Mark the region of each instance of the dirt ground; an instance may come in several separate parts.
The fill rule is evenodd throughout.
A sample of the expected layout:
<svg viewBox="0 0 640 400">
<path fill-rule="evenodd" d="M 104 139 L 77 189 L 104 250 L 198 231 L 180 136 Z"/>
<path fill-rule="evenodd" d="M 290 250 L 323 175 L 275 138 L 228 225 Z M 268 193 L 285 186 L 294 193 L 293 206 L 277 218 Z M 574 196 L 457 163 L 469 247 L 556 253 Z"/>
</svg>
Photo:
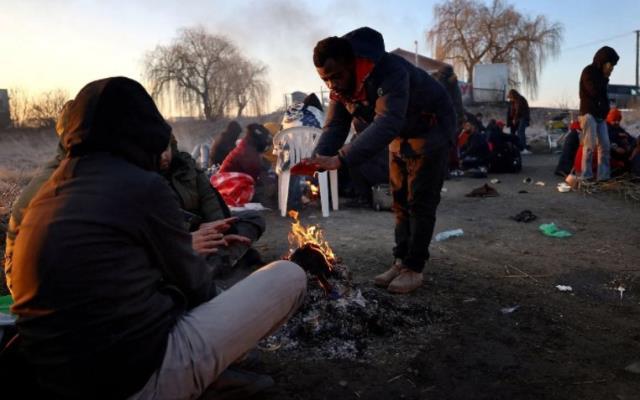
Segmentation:
<svg viewBox="0 0 640 400">
<path fill-rule="evenodd" d="M 465 236 L 431 244 L 431 259 L 425 271 L 425 286 L 410 295 L 393 297 L 394 302 L 407 302 L 432 310 L 430 321 L 420 335 L 406 337 L 402 335 L 369 337 L 368 351 L 360 360 L 309 360 L 277 351 L 263 352 L 265 372 L 272 373 L 278 385 L 262 398 L 271 399 L 640 399 L 640 377 L 624 370 L 625 366 L 640 359 L 640 229 L 638 206 L 608 193 L 587 196 L 577 193 L 559 193 L 555 187 L 559 179 L 552 174 L 555 155 L 527 155 L 523 172 L 517 175 L 493 175 L 503 182 L 493 185 L 501 196 L 483 199 L 463 197 L 472 189 L 487 181 L 465 178 L 446 181 L 435 232 L 462 227 Z M 340 210 L 324 220 L 316 207 L 309 207 L 303 212 L 302 223 L 320 223 L 335 251 L 353 272 L 355 282 L 370 288 L 373 276 L 391 265 L 393 214 L 363 210 Z M 288 221 L 269 211 L 267 233 L 257 245 L 268 260 L 278 258 L 287 251 Z M 553 222 L 575 235 L 562 239 L 544 237 L 538 230 L 539 223 Z M 529 208 L 539 219 L 526 225 L 507 218 Z M 524 176 L 546 182 L 545 187 L 522 183 Z M 572 285 L 573 292 L 560 292 L 555 285 Z M 504 314 L 501 309 L 518 306 L 514 312 Z"/>
<path fill-rule="evenodd" d="M 366 351 L 354 359 L 325 359 L 280 351 L 263 351 L 262 371 L 272 374 L 277 384 L 260 398 L 267 400 L 286 399 L 615 399 L 640 399 L 640 376 L 624 370 L 627 365 L 640 360 L 640 229 L 639 206 L 609 194 L 587 196 L 577 193 L 558 193 L 555 188 L 559 179 L 552 174 L 556 156 L 540 154 L 525 157 L 523 172 L 517 175 L 491 175 L 503 182 L 493 185 L 501 196 L 487 199 L 468 198 L 463 195 L 489 180 L 464 178 L 446 181 L 435 232 L 462 227 L 465 236 L 431 244 L 432 257 L 425 271 L 425 286 L 408 296 L 389 296 L 397 306 L 408 302 L 413 310 L 424 308 L 428 322 L 410 334 L 368 334 Z M 342 209 L 323 219 L 317 206 L 302 210 L 302 223 L 320 223 L 336 253 L 352 271 L 356 284 L 386 296 L 382 289 L 373 289 L 372 277 L 390 266 L 393 231 L 392 213 Z M 257 245 L 266 260 L 279 259 L 287 250 L 287 234 L 291 222 L 272 211 L 266 213 L 268 231 Z M 538 231 L 539 223 L 553 222 L 575 235 L 565 239 L 547 238 Z M 539 219 L 526 225 L 507 218 L 529 208 Z M 547 184 L 543 187 L 521 182 L 527 176 Z M 555 285 L 572 285 L 573 292 L 560 292 Z M 501 309 L 518 306 L 513 312 L 504 314 Z"/>
</svg>

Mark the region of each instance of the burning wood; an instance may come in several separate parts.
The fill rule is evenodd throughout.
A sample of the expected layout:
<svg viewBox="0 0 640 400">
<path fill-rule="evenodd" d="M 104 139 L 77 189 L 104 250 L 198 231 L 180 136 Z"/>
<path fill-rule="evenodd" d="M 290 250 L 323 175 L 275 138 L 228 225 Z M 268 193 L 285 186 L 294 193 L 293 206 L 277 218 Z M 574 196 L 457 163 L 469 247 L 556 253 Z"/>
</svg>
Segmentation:
<svg viewBox="0 0 640 400">
<path fill-rule="evenodd" d="M 336 257 L 328 243 L 324 238 L 322 230 L 317 226 L 313 225 L 306 227 L 301 224 L 298 218 L 299 215 L 297 211 L 291 210 L 288 215 L 295 221 L 292 224 L 292 229 L 288 236 L 290 247 L 290 253 L 288 258 L 299 265 L 308 272 L 317 278 L 321 286 L 327 294 L 331 292 L 332 288 L 327 279 L 333 271 L 336 263 Z"/>
</svg>

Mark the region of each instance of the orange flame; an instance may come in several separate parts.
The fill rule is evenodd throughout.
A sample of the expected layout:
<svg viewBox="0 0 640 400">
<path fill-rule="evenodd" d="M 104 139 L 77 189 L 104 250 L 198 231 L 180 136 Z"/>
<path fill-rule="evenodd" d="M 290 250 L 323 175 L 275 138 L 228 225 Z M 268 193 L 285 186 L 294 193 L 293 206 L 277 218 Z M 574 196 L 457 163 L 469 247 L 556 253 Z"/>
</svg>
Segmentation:
<svg viewBox="0 0 640 400">
<path fill-rule="evenodd" d="M 288 235 L 289 244 L 292 252 L 296 249 L 299 248 L 308 243 L 318 246 L 331 265 L 336 263 L 336 258 L 334 253 L 324 237 L 323 230 L 316 225 L 312 225 L 308 227 L 303 226 L 298 219 L 299 213 L 294 210 L 288 211 L 288 216 L 294 220 L 291 231 Z"/>
<path fill-rule="evenodd" d="M 309 181 L 307 181 L 307 184 L 309 188 L 310 192 L 313 197 L 317 197 L 319 194 L 319 190 L 318 186 L 315 185 Z"/>
</svg>

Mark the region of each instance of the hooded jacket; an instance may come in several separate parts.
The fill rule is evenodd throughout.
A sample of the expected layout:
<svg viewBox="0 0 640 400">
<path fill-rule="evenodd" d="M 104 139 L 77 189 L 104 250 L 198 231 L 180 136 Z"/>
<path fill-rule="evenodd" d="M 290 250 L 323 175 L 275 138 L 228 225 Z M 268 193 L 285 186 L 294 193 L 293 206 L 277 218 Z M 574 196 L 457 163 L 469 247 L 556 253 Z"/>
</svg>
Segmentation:
<svg viewBox="0 0 640 400">
<path fill-rule="evenodd" d="M 219 172 L 238 172 L 250 175 L 254 180 L 254 182 L 258 182 L 261 172 L 266 161 L 263 161 L 262 155 L 268 146 L 271 140 L 271 136 L 268 130 L 259 124 L 251 124 L 246 127 L 246 134 L 237 147 L 233 151 L 228 154 L 221 166 Z"/>
<path fill-rule="evenodd" d="M 440 148 L 445 148 L 452 142 L 455 125 L 455 115 L 450 98 L 443 86 L 427 73 L 400 57 L 386 52 L 382 35 L 371 28 L 362 27 L 343 36 L 350 42 L 358 63 L 359 59 L 362 65 L 372 64 L 371 70 L 362 76 L 356 71 L 356 82 L 357 92 L 350 98 L 343 98 L 336 93 L 331 92 L 331 100 L 326 114 L 323 132 L 314 153 L 327 156 L 335 155 L 346 140 L 352 122 L 358 135 L 351 143 L 340 151 L 343 161 L 350 166 L 358 165 L 375 156 L 396 138 L 424 138 L 426 143 L 421 150 L 427 152 Z"/>
<path fill-rule="evenodd" d="M 159 156 L 169 143 L 171 129 L 161 116 L 151 98 L 140 84 L 127 78 L 110 78 L 89 83 L 78 94 L 70 111 L 68 126 L 63 142 L 68 155 L 28 205 L 16 242 L 13 260 L 12 285 L 15 302 L 11 311 L 17 315 L 17 326 L 23 341 L 22 351 L 36 372 L 38 383 L 55 398 L 85 398 L 89 392 L 92 398 L 125 398 L 139 390 L 161 364 L 170 330 L 182 312 L 212 298 L 211 269 L 192 251 L 190 234 L 184 229 L 178 204 L 165 179 L 156 172 Z"/>
<path fill-rule="evenodd" d="M 610 62 L 614 65 L 618 62 L 619 56 L 612 47 L 604 46 L 595 53 L 592 63 L 583 69 L 580 79 L 579 88 L 580 106 L 579 115 L 590 114 L 597 119 L 604 120 L 609 112 L 609 100 L 607 94 L 607 88 L 609 80 L 604 74 L 602 70 L 605 63 Z"/>
<path fill-rule="evenodd" d="M 514 93 L 515 99 L 509 105 L 506 118 L 507 122 L 507 126 L 514 129 L 517 129 L 521 121 L 525 122 L 526 126 L 528 126 L 530 122 L 530 109 L 529 105 L 527 101 L 523 96 L 518 93 Z"/>
</svg>

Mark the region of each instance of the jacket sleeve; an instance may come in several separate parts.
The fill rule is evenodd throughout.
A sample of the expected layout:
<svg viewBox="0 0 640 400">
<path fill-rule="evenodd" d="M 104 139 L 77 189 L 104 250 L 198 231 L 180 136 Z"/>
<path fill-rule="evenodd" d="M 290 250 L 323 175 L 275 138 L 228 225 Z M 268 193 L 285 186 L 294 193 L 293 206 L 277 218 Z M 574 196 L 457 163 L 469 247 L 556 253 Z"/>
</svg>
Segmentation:
<svg viewBox="0 0 640 400">
<path fill-rule="evenodd" d="M 341 102 L 335 100 L 331 100 L 327 110 L 323 132 L 313 153 L 318 155 L 329 156 L 336 155 L 338 151 L 347 139 L 349 133 L 352 120 L 352 116 Z"/>
<path fill-rule="evenodd" d="M 187 307 L 190 309 L 212 298 L 215 294 L 212 289 L 212 277 L 213 271 L 203 258 L 197 255 L 192 248 L 191 236 L 184 227 L 179 209 L 179 205 L 165 179 L 159 176 L 150 186 L 149 192 L 154 194 L 147 203 L 147 233 L 151 247 L 155 247 L 154 252 L 160 256 L 160 260 L 154 260 L 159 266 L 166 284 L 176 287 L 185 297 L 187 301 Z"/>
<path fill-rule="evenodd" d="M 210 222 L 226 218 L 230 216 L 230 211 L 215 188 L 211 185 L 204 172 L 197 169 L 196 186 L 200 207 L 200 211 L 204 222 Z"/>
<path fill-rule="evenodd" d="M 405 122 L 409 99 L 409 74 L 404 70 L 398 69 L 384 80 L 380 86 L 381 96 L 377 98 L 375 106 L 375 116 L 373 122 L 357 136 L 350 146 L 343 148 L 343 158 L 348 165 L 357 165 L 374 156 L 399 135 Z M 448 99 L 450 112 L 453 111 Z"/>
</svg>

